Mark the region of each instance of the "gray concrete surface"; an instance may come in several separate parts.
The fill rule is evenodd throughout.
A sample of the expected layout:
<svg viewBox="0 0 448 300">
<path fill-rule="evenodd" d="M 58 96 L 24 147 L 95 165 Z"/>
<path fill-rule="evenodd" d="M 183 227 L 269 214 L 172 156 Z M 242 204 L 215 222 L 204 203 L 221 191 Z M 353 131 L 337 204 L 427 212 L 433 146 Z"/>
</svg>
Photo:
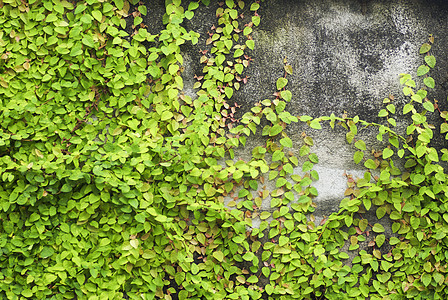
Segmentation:
<svg viewBox="0 0 448 300">
<path fill-rule="evenodd" d="M 399 73 L 408 73 L 415 77 L 418 66 L 423 63 L 423 57 L 418 52 L 421 44 L 427 41 L 429 34 L 433 34 L 436 42 L 432 50 L 437 59 L 436 68 L 430 73 L 436 82 L 436 89 L 430 92 L 431 99 L 438 99 L 442 110 L 448 110 L 445 99 L 448 92 L 448 1 L 424 0 L 269 0 L 261 3 L 260 11 L 261 23 L 254 31 L 255 48 L 252 54 L 254 60 L 246 71 L 250 81 L 234 94 L 234 100 L 242 107 L 236 116 L 241 116 L 257 102 L 273 96 L 276 79 L 284 75 L 283 58 L 287 59 L 294 71 L 287 86 L 294 96 L 286 109 L 294 115 L 309 115 L 316 117 L 333 113 L 338 117 L 345 113 L 350 116 L 358 115 L 368 121 L 379 121 L 377 114 L 383 106 L 382 101 L 391 94 L 395 96 L 394 102 L 397 107 L 397 131 L 403 132 L 408 120 L 399 113 L 407 100 L 402 94 L 399 79 Z M 300 136 L 303 131 L 314 139 L 313 151 L 319 156 L 320 162 L 316 167 L 321 179 L 314 184 L 320 195 L 314 199 L 316 206 L 315 217 L 317 223 L 332 212 L 336 211 L 347 187 L 346 179 L 343 174 L 363 175 L 363 168 L 353 163 L 354 146 L 345 143 L 345 133 L 342 129 L 332 130 L 327 126 L 321 131 L 312 130 L 302 124 L 293 124 L 285 130 L 295 143 L 293 151 L 297 151 L 303 143 Z M 207 32 L 217 21 L 215 15 L 216 1 L 212 3 L 210 8 L 201 7 L 197 10 L 193 19 L 186 22 L 185 26 L 200 33 L 201 39 L 197 46 L 184 46 L 185 64 L 185 93 L 194 97 L 192 76 L 201 74 L 202 67 L 199 63 L 199 50 L 206 49 L 205 41 Z M 249 160 L 252 148 L 265 143 L 260 135 L 248 139 L 246 147 L 237 149 L 235 158 Z M 366 130 L 359 133 L 370 149 L 379 147 L 375 131 Z M 149 1 L 148 11 L 160 12 L 163 8 L 163 1 Z M 162 25 L 160 19 L 148 17 L 144 20 L 150 28 L 159 29 Z M 437 137 L 436 141 L 441 148 L 445 143 L 445 137 Z M 269 211 L 269 196 L 261 206 Z M 437 126 L 438 117 L 430 117 Z M 382 219 L 386 228 L 390 221 Z M 254 220 L 254 228 L 260 222 Z"/>
</svg>

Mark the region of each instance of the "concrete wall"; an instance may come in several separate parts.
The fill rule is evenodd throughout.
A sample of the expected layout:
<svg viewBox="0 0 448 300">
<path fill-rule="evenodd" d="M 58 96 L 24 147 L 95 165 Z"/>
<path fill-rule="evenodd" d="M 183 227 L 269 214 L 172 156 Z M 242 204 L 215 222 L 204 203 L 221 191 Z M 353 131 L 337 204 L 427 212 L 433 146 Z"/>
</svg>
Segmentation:
<svg viewBox="0 0 448 300">
<path fill-rule="evenodd" d="M 285 56 L 295 71 L 289 78 L 288 88 L 293 92 L 293 99 L 287 108 L 293 115 L 309 115 L 316 117 L 333 113 L 339 117 L 345 112 L 350 116 L 358 115 L 367 121 L 378 121 L 377 114 L 383 106 L 382 100 L 390 94 L 395 96 L 395 103 L 399 112 L 408 100 L 402 95 L 399 79 L 399 73 L 410 73 L 414 78 L 418 67 L 424 60 L 418 52 L 421 44 L 427 41 L 429 34 L 434 34 L 436 42 L 432 50 L 437 59 L 437 66 L 431 74 L 436 79 L 437 87 L 430 95 L 439 100 L 442 106 L 446 107 L 448 59 L 447 55 L 448 1 L 367 1 L 345 0 L 297 1 L 278 0 L 265 2 L 260 13 L 262 20 L 259 28 L 255 29 L 254 38 L 256 44 L 253 64 L 248 71 L 250 79 L 240 95 L 239 101 L 249 107 L 256 101 L 267 98 L 273 93 L 275 80 L 283 74 L 282 61 Z M 315 139 L 314 151 L 318 154 L 320 161 L 316 168 L 321 178 L 315 185 L 319 192 L 315 215 L 317 221 L 337 209 L 347 187 L 345 174 L 362 175 L 363 171 L 352 162 L 354 148 L 345 143 L 345 131 L 329 129 L 314 131 L 300 125 L 293 125 L 288 132 L 298 143 L 297 148 L 301 147 L 299 135 L 304 131 Z M 375 131 L 363 131 L 360 136 L 373 148 L 378 144 Z M 398 118 L 398 131 L 403 131 L 407 123 L 406 118 Z M 444 143 L 443 137 L 437 142 Z"/>
<path fill-rule="evenodd" d="M 242 106 L 238 116 L 242 115 L 258 101 L 272 97 L 276 80 L 284 74 L 283 59 L 287 58 L 289 64 L 293 66 L 294 73 L 289 79 L 288 89 L 293 93 L 293 99 L 286 109 L 294 115 L 310 115 L 314 117 L 333 114 L 340 116 L 344 113 L 370 121 L 378 121 L 377 114 L 383 106 L 382 100 L 390 94 L 395 95 L 395 104 L 400 112 L 406 100 L 402 94 L 399 79 L 399 73 L 410 73 L 415 77 L 417 67 L 423 63 L 423 56 L 418 53 L 421 44 L 427 41 L 429 34 L 433 34 L 436 41 L 432 52 L 437 58 L 436 68 L 431 73 L 437 85 L 430 95 L 438 99 L 442 109 L 447 106 L 445 101 L 448 87 L 448 33 L 448 1 L 400 0 L 312 0 L 269 0 L 262 2 L 259 12 L 261 19 L 260 26 L 254 29 L 253 37 L 256 45 L 252 56 L 254 60 L 246 72 L 250 80 L 235 96 L 235 101 Z M 362 177 L 363 169 L 352 162 L 354 147 L 345 143 L 345 130 L 332 130 L 328 127 L 318 132 L 299 124 L 288 127 L 287 132 L 293 140 L 297 151 L 302 144 L 300 134 L 304 132 L 314 138 L 315 144 L 313 151 L 318 154 L 320 161 L 316 167 L 321 179 L 314 184 L 320 194 L 315 200 L 317 206 L 314 214 L 317 223 L 332 212 L 336 211 L 347 187 L 346 173 Z M 201 73 L 202 67 L 199 63 L 199 50 L 206 48 L 205 41 L 209 28 L 217 22 L 215 14 L 217 3 L 213 1 L 209 8 L 201 7 L 195 13 L 195 17 L 183 25 L 202 34 L 200 41 L 196 46 L 185 46 L 185 93 L 195 95 L 193 75 Z M 246 147 L 238 149 L 237 158 L 250 159 L 252 148 L 263 143 L 260 136 L 250 138 Z M 374 131 L 364 130 L 360 134 L 371 148 L 378 146 Z M 162 28 L 161 19 L 148 17 L 145 21 L 151 32 L 157 32 Z M 148 1 L 149 12 L 163 13 L 164 6 L 163 1 Z M 406 125 L 406 118 L 398 117 L 398 131 L 403 131 Z M 264 209 L 270 210 L 269 196 L 263 205 Z M 441 147 L 445 141 L 444 137 L 436 139 Z M 387 229 L 388 221 L 382 220 Z"/>
</svg>

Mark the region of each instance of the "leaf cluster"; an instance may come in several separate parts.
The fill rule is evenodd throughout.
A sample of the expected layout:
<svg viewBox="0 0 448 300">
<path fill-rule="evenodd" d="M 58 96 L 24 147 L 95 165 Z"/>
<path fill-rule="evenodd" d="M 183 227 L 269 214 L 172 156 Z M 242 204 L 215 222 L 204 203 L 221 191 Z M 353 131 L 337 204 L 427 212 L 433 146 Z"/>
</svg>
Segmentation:
<svg viewBox="0 0 448 300">
<path fill-rule="evenodd" d="M 357 118 L 293 116 L 285 108 L 292 99 L 287 77 L 293 74 L 292 67 L 284 60 L 285 76 L 276 80 L 274 97 L 257 102 L 240 120 L 236 118 L 235 94 L 248 79 L 244 72 L 252 60 L 250 53 L 254 49 L 253 30 L 260 22 L 260 3 L 228 0 L 221 2 L 216 11 L 217 21 L 203 43 L 202 72 L 196 79 L 197 98 L 184 94 L 182 44 L 200 44 L 200 36 L 182 26 L 184 19 L 193 20 L 195 9 L 207 9 L 208 2 L 167 0 L 163 31 L 154 33 L 142 23 L 148 9 L 138 1 L 35 1 L 3 0 L 0 4 L 0 171 L 0 296 L 6 299 L 116 299 L 193 298 L 220 299 L 285 299 L 296 298 L 361 299 L 446 298 L 447 180 L 440 161 L 448 161 L 448 150 L 431 147 L 435 129 L 427 120 L 427 114 L 438 110 L 443 120 L 439 133 L 448 132 L 447 113 L 427 98 L 428 90 L 436 86 L 429 73 L 437 61 L 429 52 L 434 41 L 432 37 L 421 48 L 425 63 L 416 70 L 426 87 L 418 90 L 410 75 L 402 74 L 403 94 L 411 99 L 402 109 L 412 119 L 405 136 L 394 132 L 396 107 L 391 96 L 378 116 L 386 118 L 384 124 L 369 123 Z M 355 148 L 354 161 L 369 169 L 361 180 L 348 176 L 348 189 L 338 211 L 316 225 L 312 214 L 318 192 L 312 183 L 320 177 L 313 168 L 319 159 L 312 151 L 314 140 L 304 132 L 300 141 L 293 141 L 284 130 L 288 125 L 299 122 L 314 129 L 321 129 L 324 122 L 345 128 L 347 141 Z M 357 139 L 358 127 L 378 127 L 377 140 L 387 143 L 387 147 L 369 154 L 366 143 Z M 246 144 L 247 137 L 258 133 L 264 138 L 264 144 L 254 148 L 248 161 L 236 160 L 234 150 Z M 375 210 L 377 219 L 387 216 L 394 222 L 390 229 L 377 222 L 373 224 L 364 216 L 368 210 Z M 394 164 L 396 157 L 405 159 L 404 171 Z"/>
</svg>

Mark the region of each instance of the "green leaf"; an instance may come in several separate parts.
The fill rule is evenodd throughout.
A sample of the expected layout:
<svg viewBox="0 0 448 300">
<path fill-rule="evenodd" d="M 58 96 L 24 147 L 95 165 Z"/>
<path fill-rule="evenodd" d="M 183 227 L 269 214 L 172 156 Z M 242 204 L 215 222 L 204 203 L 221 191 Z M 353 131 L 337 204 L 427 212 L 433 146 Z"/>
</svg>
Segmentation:
<svg viewBox="0 0 448 300">
<path fill-rule="evenodd" d="M 287 180 L 283 177 L 279 177 L 276 182 L 276 188 L 280 188 L 281 187 L 287 183 Z"/>
<path fill-rule="evenodd" d="M 71 50 L 69 55 L 73 57 L 75 57 L 81 55 L 82 55 L 83 51 L 82 49 L 82 45 L 79 43 L 77 43 Z"/>
<path fill-rule="evenodd" d="M 260 5 L 257 3 L 252 3 L 250 7 L 251 12 L 252 11 L 255 11 L 259 9 Z"/>
<path fill-rule="evenodd" d="M 435 57 L 431 55 L 428 55 L 424 57 L 425 61 L 429 66 L 429 67 L 434 68 L 436 63 L 436 59 Z"/>
<path fill-rule="evenodd" d="M 293 69 L 291 65 L 285 65 L 284 68 L 286 73 L 290 75 L 294 74 L 293 73 Z"/>
<path fill-rule="evenodd" d="M 388 116 L 389 113 L 388 113 L 386 109 L 381 109 L 379 113 L 378 114 L 379 117 L 384 117 Z"/>
<path fill-rule="evenodd" d="M 279 161 L 283 159 L 285 155 L 283 151 L 279 150 L 277 150 L 273 153 L 272 157 L 272 161 Z"/>
<path fill-rule="evenodd" d="M 123 0 L 114 0 L 115 5 L 119 10 L 123 9 L 124 5 Z"/>
<path fill-rule="evenodd" d="M 146 222 L 146 218 L 144 213 L 139 213 L 141 214 L 136 214 L 135 216 L 135 220 L 140 223 L 144 223 Z"/>
<path fill-rule="evenodd" d="M 191 20 L 194 16 L 194 12 L 193 12 L 189 10 L 188 9 L 185 13 L 185 18 L 189 20 Z"/>
<path fill-rule="evenodd" d="M 192 2 L 189 3 L 188 10 L 194 10 L 198 8 L 199 7 L 199 3 L 197 2 L 192 1 Z"/>
<path fill-rule="evenodd" d="M 430 275 L 429 273 L 425 273 L 421 276 L 421 280 L 423 284 L 427 287 L 431 283 L 432 279 L 431 273 Z"/>
<path fill-rule="evenodd" d="M 319 159 L 316 153 L 310 153 L 308 157 L 310 161 L 314 163 L 318 163 L 319 161 Z"/>
<path fill-rule="evenodd" d="M 415 207 L 411 204 L 412 203 L 406 202 L 402 209 L 402 211 L 410 213 L 414 211 L 415 211 Z"/>
<path fill-rule="evenodd" d="M 244 53 L 244 51 L 240 49 L 236 49 L 233 56 L 235 58 L 242 56 Z"/>
<path fill-rule="evenodd" d="M 248 261 L 252 261 L 255 256 L 252 252 L 247 252 L 241 257 L 245 260 Z"/>
<path fill-rule="evenodd" d="M 147 14 L 147 7 L 144 5 L 140 5 L 138 6 L 138 10 L 142 15 L 146 16 Z M 189 5 L 188 11 L 189 10 L 193 10 L 190 6 L 192 5 Z M 192 4 L 196 2 L 194 2 L 189 3 Z"/>
<path fill-rule="evenodd" d="M 254 46 L 255 46 L 254 40 L 246 40 L 246 44 L 249 49 L 254 50 Z"/>
<path fill-rule="evenodd" d="M 419 103 L 422 103 L 422 99 L 423 99 L 421 95 L 415 94 L 411 96 L 411 99 Z M 410 103 L 406 104 L 408 105 L 412 108 L 411 109 L 407 108 L 405 109 L 404 107 L 404 112 L 406 109 L 406 113 L 412 109 L 413 108 L 412 104 L 408 104 Z"/>
<path fill-rule="evenodd" d="M 309 161 L 305 161 L 302 166 L 302 170 L 303 172 L 307 172 L 311 170 L 312 170 L 312 169 L 314 166 L 314 164 Z"/>
<path fill-rule="evenodd" d="M 264 288 L 267 294 L 270 295 L 273 293 L 275 288 L 269 284 L 267 284 Z"/>
<path fill-rule="evenodd" d="M 429 72 L 430 68 L 429 67 L 425 65 L 421 65 L 418 69 L 417 72 L 417 76 L 422 76 Z"/>
<path fill-rule="evenodd" d="M 386 239 L 384 234 L 379 234 L 381 235 L 377 235 L 375 238 L 375 241 L 378 248 L 379 248 L 384 244 L 385 240 Z"/>
<path fill-rule="evenodd" d="M 213 252 L 213 257 L 219 261 L 219 262 L 223 262 L 224 257 L 224 253 L 223 255 L 222 251 L 217 251 Z"/>
<path fill-rule="evenodd" d="M 258 282 L 258 277 L 255 275 L 253 275 L 249 277 L 246 281 L 246 282 L 255 284 L 256 283 Z"/>
<path fill-rule="evenodd" d="M 400 241 L 401 240 L 396 237 L 390 237 L 389 242 L 390 245 L 395 245 L 399 243 Z M 394 223 L 396 224 L 400 225 L 398 223 Z"/>
<path fill-rule="evenodd" d="M 262 212 L 260 215 L 260 219 L 264 220 L 270 217 L 271 215 L 271 213 L 266 211 Z"/>
<path fill-rule="evenodd" d="M 292 93 L 288 90 L 283 90 L 285 91 L 281 91 L 280 94 L 281 98 L 288 102 L 292 99 Z"/>
<path fill-rule="evenodd" d="M 42 78 L 42 82 L 44 82 L 48 81 L 53 77 L 49 74 L 45 74 Z"/>
<path fill-rule="evenodd" d="M 161 121 L 165 121 L 172 118 L 173 117 L 173 113 L 169 111 L 164 111 L 161 116 Z"/>
<path fill-rule="evenodd" d="M 396 108 L 395 110 L 395 105 L 391 104 L 390 104 L 386 106 L 387 110 L 393 114 L 395 114 Z"/>
<path fill-rule="evenodd" d="M 411 176 L 412 183 L 415 185 L 417 185 L 423 182 L 426 178 L 424 175 L 420 174 L 416 174 L 413 176 Z"/>
<path fill-rule="evenodd" d="M 275 109 L 278 114 L 279 114 L 284 111 L 285 107 L 286 109 L 286 103 L 284 101 L 280 101 L 276 104 Z"/>
<path fill-rule="evenodd" d="M 283 131 L 283 127 L 281 125 L 277 124 L 273 126 L 272 126 L 269 131 L 269 136 L 275 136 L 279 134 L 279 133 Z"/>
<path fill-rule="evenodd" d="M 365 167 L 369 169 L 376 169 L 377 167 L 376 163 L 371 159 L 368 159 L 364 164 Z"/>
<path fill-rule="evenodd" d="M 376 223 L 372 228 L 373 231 L 377 233 L 381 233 L 385 231 L 384 227 L 382 227 L 384 226 L 378 223 Z"/>
<path fill-rule="evenodd" d="M 226 95 L 228 99 L 232 98 L 234 92 L 233 88 L 229 87 L 226 87 L 225 90 L 225 95 Z"/>
<path fill-rule="evenodd" d="M 387 118 L 389 119 L 387 120 L 389 124 L 390 124 L 395 127 L 396 126 L 396 122 L 395 119 L 391 118 Z"/>
<path fill-rule="evenodd" d="M 383 159 L 386 159 L 390 157 L 394 154 L 394 151 L 388 148 L 385 148 L 383 151 L 382 155 Z"/>
<path fill-rule="evenodd" d="M 276 84 L 277 90 L 280 90 L 286 86 L 288 82 L 288 79 L 281 77 L 279 79 L 278 77 Z"/>
<path fill-rule="evenodd" d="M 384 170 L 380 173 L 380 177 L 379 180 L 384 181 L 389 181 L 390 179 L 390 172 L 388 170 Z"/>
<path fill-rule="evenodd" d="M 386 283 L 390 278 L 391 277 L 391 273 L 387 272 L 388 273 L 378 274 L 376 275 L 377 279 L 382 283 Z"/>
<path fill-rule="evenodd" d="M 366 219 L 362 219 L 359 223 L 359 227 L 362 232 L 364 232 L 366 229 L 368 224 L 368 220 Z"/>
<path fill-rule="evenodd" d="M 411 216 L 410 220 L 410 224 L 411 226 L 414 230 L 418 228 L 420 224 L 420 218 L 412 216 Z"/>
<path fill-rule="evenodd" d="M 57 15 L 52 13 L 53 14 L 49 14 L 46 18 L 45 21 L 48 22 L 48 23 L 57 21 L 58 19 Z"/>
<path fill-rule="evenodd" d="M 233 0 L 226 0 L 226 3 L 227 7 L 231 8 L 235 7 L 233 6 L 235 5 Z"/>
<path fill-rule="evenodd" d="M 49 247 L 44 247 L 40 253 L 41 258 L 47 258 L 52 256 L 55 252 L 53 248 Z"/>
<path fill-rule="evenodd" d="M 318 120 L 315 119 L 311 121 L 309 125 L 311 128 L 316 129 L 322 129 L 322 127 Z"/>
<path fill-rule="evenodd" d="M 288 137 L 284 137 L 286 138 L 282 138 L 280 141 L 280 144 L 284 146 L 285 147 L 292 148 L 293 146 L 292 140 Z"/>
<path fill-rule="evenodd" d="M 241 64 L 236 64 L 235 66 L 235 70 L 239 73 L 237 74 L 242 74 L 243 70 L 244 70 L 244 66 Z"/>
<path fill-rule="evenodd" d="M 414 107 L 413 105 L 408 103 L 409 104 L 406 104 L 403 108 L 403 114 L 406 114 L 410 112 Z"/>
<path fill-rule="evenodd" d="M 408 96 L 409 95 L 412 93 L 412 88 L 406 86 L 406 87 L 403 88 L 403 91 L 404 95 Z"/>
<path fill-rule="evenodd" d="M 432 276 L 434 277 L 432 278 L 436 281 L 435 282 L 440 284 L 443 279 L 444 279 L 443 275 L 437 272 L 434 272 Z"/>
<path fill-rule="evenodd" d="M 169 66 L 168 70 L 171 75 L 175 75 L 179 69 L 179 65 L 175 64 L 173 64 Z"/>
<path fill-rule="evenodd" d="M 200 270 L 200 269 L 197 264 L 193 263 L 191 265 L 191 270 L 192 274 L 197 274 Z"/>
<path fill-rule="evenodd" d="M 406 81 L 405 85 L 411 87 L 415 88 L 416 86 L 416 84 L 414 80 L 410 80 Z"/>
<path fill-rule="evenodd" d="M 300 121 L 305 122 L 309 121 L 313 119 L 312 117 L 307 115 L 302 115 L 304 116 L 300 116 Z"/>
<path fill-rule="evenodd" d="M 424 78 L 424 83 L 427 87 L 432 88 L 436 87 L 435 86 L 435 82 L 433 78 L 431 77 L 428 77 Z"/>
<path fill-rule="evenodd" d="M 291 253 L 291 249 L 288 247 L 275 246 L 274 251 L 275 254 L 287 254 Z"/>
<path fill-rule="evenodd" d="M 352 225 L 353 221 L 353 217 L 349 215 L 347 215 L 346 217 L 345 215 L 344 221 L 347 227 L 350 227 Z"/>
<path fill-rule="evenodd" d="M 25 297 L 29 298 L 33 296 L 33 292 L 29 289 L 26 289 L 22 290 L 21 294 Z"/>
<path fill-rule="evenodd" d="M 93 48 L 94 48 L 95 44 L 94 46 L 94 41 L 91 35 L 84 35 L 83 40 L 82 38 L 82 43 L 87 46 Z"/>
<path fill-rule="evenodd" d="M 386 213 L 386 208 L 382 206 L 380 207 L 378 207 L 376 211 L 376 215 L 378 219 L 381 219 Z"/>
<path fill-rule="evenodd" d="M 420 48 L 419 53 L 422 54 L 429 52 L 431 48 L 431 45 L 428 43 L 424 43 Z"/>
<path fill-rule="evenodd" d="M 435 235 L 433 235 L 434 238 L 438 240 L 441 240 L 445 238 L 446 237 L 446 233 L 442 231 L 438 231 Z"/>
<path fill-rule="evenodd" d="M 364 206 L 367 211 L 369 211 L 371 207 L 371 200 L 368 198 L 364 198 L 363 201 Z"/>
<path fill-rule="evenodd" d="M 448 132 L 448 123 L 442 123 L 440 126 L 440 131 L 441 133 L 445 133 Z"/>
<path fill-rule="evenodd" d="M 92 14 L 93 18 L 99 22 L 103 21 L 102 20 L 102 13 L 100 11 L 96 10 L 92 11 Z"/>
<path fill-rule="evenodd" d="M 359 140 L 355 142 L 354 146 L 359 149 L 362 150 L 366 150 L 366 145 L 364 141 L 360 140 Z"/>
<path fill-rule="evenodd" d="M 348 144 L 351 144 L 355 136 L 355 134 L 351 131 L 350 131 L 346 133 L 346 139 Z"/>
<path fill-rule="evenodd" d="M 423 104 L 423 106 L 427 111 L 434 112 L 434 105 L 429 101 L 425 101 Z"/>
</svg>

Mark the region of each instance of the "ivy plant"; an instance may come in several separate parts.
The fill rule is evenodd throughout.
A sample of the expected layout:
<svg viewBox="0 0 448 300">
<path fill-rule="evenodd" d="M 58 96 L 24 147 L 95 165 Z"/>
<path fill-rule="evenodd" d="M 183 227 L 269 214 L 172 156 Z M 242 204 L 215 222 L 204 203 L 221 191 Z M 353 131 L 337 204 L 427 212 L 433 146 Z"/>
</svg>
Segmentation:
<svg viewBox="0 0 448 300">
<path fill-rule="evenodd" d="M 6 299 L 336 299 L 446 299 L 447 184 L 444 169 L 439 163 L 448 160 L 448 150 L 435 148 L 430 143 L 434 135 L 448 132 L 447 112 L 441 110 L 436 101 L 428 101 L 428 90 L 436 86 L 429 74 L 437 60 L 429 53 L 434 42 L 433 36 L 420 49 L 425 63 L 416 70 L 424 86 L 419 89 L 410 75 L 402 74 L 403 93 L 410 101 L 402 108 L 395 105 L 393 97 L 386 98 L 378 116 L 385 118 L 383 124 L 367 122 L 357 118 L 326 116 L 292 116 L 286 108 L 294 95 L 286 88 L 293 70 L 285 59 L 283 66 L 285 75 L 273 83 L 274 97 L 259 101 L 239 118 L 235 96 L 248 79 L 244 70 L 250 66 L 255 43 L 252 34 L 260 22 L 260 2 L 226 0 L 216 4 L 216 22 L 205 37 L 184 28 L 184 19 L 193 20 L 196 9 L 210 9 L 208 1 L 166 0 L 162 31 L 154 33 L 142 20 L 151 10 L 138 0 L 29 1 L 3 0 L 0 4 L 0 250 L 0 296 Z M 353 145 L 355 163 L 364 165 L 367 171 L 362 179 L 348 178 L 348 188 L 339 210 L 317 226 L 312 216 L 318 191 L 313 185 L 320 175 L 313 169 L 320 159 L 312 152 L 314 140 L 304 132 L 298 152 L 285 129 L 290 123 L 299 123 L 319 130 L 324 122 L 347 129 L 347 142 Z M 182 44 L 191 44 L 201 49 L 202 73 L 195 76 L 196 97 L 184 94 Z M 358 127 L 378 127 L 377 139 L 388 145 L 370 155 L 366 143 L 357 138 Z M 259 132 L 264 143 L 252 149 L 252 156 L 247 162 L 238 158 L 234 150 L 246 146 L 246 140 Z M 394 116 L 399 108 L 411 118 L 406 134 L 396 133 Z M 394 236 L 386 236 L 383 224 L 370 222 L 365 212 L 375 210 L 377 219 L 390 217 Z M 428 123 L 427 114 L 438 111 L 443 121 L 439 131 Z M 262 209 L 262 202 L 270 201 L 270 212 Z M 368 251 L 358 249 L 369 238 Z M 265 186 L 268 180 L 276 187 L 271 190 Z M 253 219 L 261 220 L 260 226 L 254 226 Z M 396 158 L 405 159 L 402 168 Z"/>
</svg>

